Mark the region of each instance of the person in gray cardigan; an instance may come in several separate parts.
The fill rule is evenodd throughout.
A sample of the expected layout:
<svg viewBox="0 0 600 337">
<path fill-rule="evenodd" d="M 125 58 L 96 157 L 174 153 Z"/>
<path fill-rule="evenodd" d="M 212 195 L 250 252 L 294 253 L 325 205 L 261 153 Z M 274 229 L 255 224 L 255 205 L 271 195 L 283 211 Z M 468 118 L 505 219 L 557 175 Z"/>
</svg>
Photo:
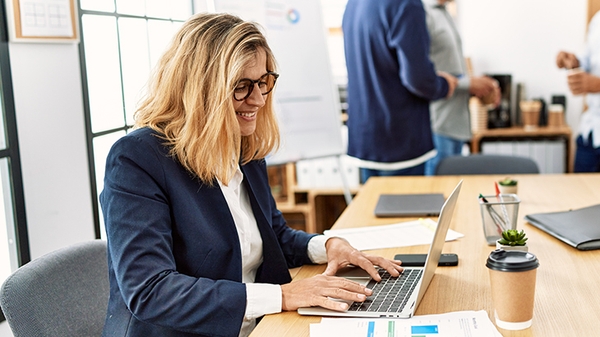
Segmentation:
<svg viewBox="0 0 600 337">
<path fill-rule="evenodd" d="M 426 20 L 431 42 L 429 55 L 437 71 L 443 71 L 458 77 L 458 85 L 452 96 L 444 99 L 435 100 L 430 103 L 430 116 L 434 145 L 437 151 L 437 155 L 425 163 L 425 175 L 433 175 L 437 165 L 443 158 L 454 155 L 460 155 L 465 142 L 471 138 L 470 119 L 468 103 L 471 94 L 481 98 L 489 95 L 493 97 L 493 103 L 498 104 L 500 97 L 499 87 L 496 80 L 488 76 L 474 77 L 468 75 L 465 60 L 463 55 L 461 38 L 451 16 L 446 9 L 446 3 L 453 0 L 422 0 L 427 14 Z"/>
</svg>

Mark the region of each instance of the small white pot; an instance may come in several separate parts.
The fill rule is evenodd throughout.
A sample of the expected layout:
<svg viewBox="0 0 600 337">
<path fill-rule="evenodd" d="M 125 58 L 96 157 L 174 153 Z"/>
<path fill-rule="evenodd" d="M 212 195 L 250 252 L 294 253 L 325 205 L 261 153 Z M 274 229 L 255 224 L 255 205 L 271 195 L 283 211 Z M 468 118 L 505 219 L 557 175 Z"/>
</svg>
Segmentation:
<svg viewBox="0 0 600 337">
<path fill-rule="evenodd" d="M 528 252 L 528 247 L 527 245 L 523 246 L 513 246 L 500 244 L 497 239 L 496 244 L 496 249 L 502 249 L 506 251 L 521 251 Z"/>
<path fill-rule="evenodd" d="M 499 189 L 501 194 L 517 194 L 517 185 L 512 185 L 510 186 L 506 185 L 502 185 L 498 184 Z"/>
</svg>

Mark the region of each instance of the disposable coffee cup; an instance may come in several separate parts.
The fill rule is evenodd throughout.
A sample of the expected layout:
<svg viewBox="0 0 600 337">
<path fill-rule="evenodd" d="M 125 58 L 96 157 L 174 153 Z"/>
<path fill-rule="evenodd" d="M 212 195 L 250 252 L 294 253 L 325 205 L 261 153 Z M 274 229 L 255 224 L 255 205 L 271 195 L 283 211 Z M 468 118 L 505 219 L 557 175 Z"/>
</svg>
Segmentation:
<svg viewBox="0 0 600 337">
<path fill-rule="evenodd" d="M 521 101 L 519 104 L 521 110 L 522 118 L 522 122 L 525 130 L 529 130 L 536 129 L 539 123 L 541 106 L 541 102 L 536 100 L 530 101 Z"/>
<path fill-rule="evenodd" d="M 518 251 L 506 251 L 502 249 L 498 249 L 490 253 L 486 265 L 489 269 L 492 297 L 494 308 L 496 325 L 500 328 L 508 330 L 520 330 L 528 328 L 532 325 L 536 277 L 537 268 L 539 267 L 539 262 L 536 256 L 528 252 Z"/>
<path fill-rule="evenodd" d="M 580 67 L 576 67 L 578 68 L 569 69 L 567 73 L 567 77 L 575 75 L 585 71 Z"/>
<path fill-rule="evenodd" d="M 562 126 L 564 117 L 562 116 L 564 115 L 563 106 L 560 104 L 550 104 L 548 110 L 548 123 L 547 123 L 549 127 L 557 127 Z"/>
</svg>

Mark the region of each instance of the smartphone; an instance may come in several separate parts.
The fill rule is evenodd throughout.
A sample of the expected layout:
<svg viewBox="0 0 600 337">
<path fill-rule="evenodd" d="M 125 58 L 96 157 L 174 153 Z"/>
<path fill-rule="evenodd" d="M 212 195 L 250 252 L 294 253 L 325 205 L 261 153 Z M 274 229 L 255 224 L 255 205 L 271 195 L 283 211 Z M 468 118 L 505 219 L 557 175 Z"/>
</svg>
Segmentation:
<svg viewBox="0 0 600 337">
<path fill-rule="evenodd" d="M 424 266 L 428 254 L 397 254 L 393 259 L 402 261 L 402 266 L 412 267 L 417 266 Z M 458 265 L 458 258 L 457 254 L 451 253 L 447 254 L 442 254 L 439 261 L 438 266 L 454 266 Z"/>
</svg>

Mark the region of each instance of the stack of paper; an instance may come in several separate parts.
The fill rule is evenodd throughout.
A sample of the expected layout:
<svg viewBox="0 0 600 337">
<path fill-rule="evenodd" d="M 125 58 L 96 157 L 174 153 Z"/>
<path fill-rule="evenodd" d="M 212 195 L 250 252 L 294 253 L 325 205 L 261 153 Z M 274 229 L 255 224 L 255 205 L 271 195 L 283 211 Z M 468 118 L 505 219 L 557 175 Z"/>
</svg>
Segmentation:
<svg viewBox="0 0 600 337">
<path fill-rule="evenodd" d="M 348 337 L 400 337 L 423 336 L 450 337 L 502 337 L 489 318 L 486 312 L 482 311 L 462 311 L 443 314 L 415 316 L 409 319 L 369 319 L 359 318 L 355 319 L 349 318 L 323 318 L 321 323 L 310 324 L 310 337 L 319 337 L 341 336 Z"/>
<path fill-rule="evenodd" d="M 342 229 L 328 230 L 323 233 L 327 236 L 332 236 L 341 237 L 347 240 L 354 247 L 359 250 L 366 250 L 387 248 L 412 246 L 416 245 L 431 244 L 437 223 L 431 219 L 421 219 L 417 220 L 387 225 Z M 451 241 L 462 237 L 465 235 L 449 229 L 446 237 L 446 241 Z"/>
</svg>

